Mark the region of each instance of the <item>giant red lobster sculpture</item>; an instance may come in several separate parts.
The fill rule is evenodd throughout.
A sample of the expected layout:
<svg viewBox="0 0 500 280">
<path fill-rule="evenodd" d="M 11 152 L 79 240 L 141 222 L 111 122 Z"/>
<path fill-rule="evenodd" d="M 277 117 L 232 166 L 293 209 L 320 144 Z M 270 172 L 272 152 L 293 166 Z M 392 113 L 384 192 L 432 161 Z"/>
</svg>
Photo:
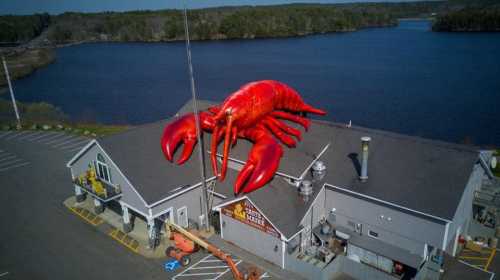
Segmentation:
<svg viewBox="0 0 500 280">
<path fill-rule="evenodd" d="M 244 138 L 254 143 L 246 163 L 237 178 L 234 188 L 234 194 L 251 192 L 263 186 L 272 179 L 278 167 L 283 152 L 282 148 L 272 135 L 288 146 L 295 147 L 296 142 L 291 136 L 301 140 L 301 131 L 287 125 L 278 119 L 288 120 L 300 124 L 307 130 L 310 124 L 309 120 L 297 113 L 313 113 L 325 116 L 325 112 L 306 104 L 295 90 L 281 82 L 269 80 L 247 83 L 232 94 L 221 104 L 199 113 L 200 126 L 203 131 L 212 132 L 211 145 L 211 163 L 214 172 L 222 182 L 226 175 L 229 151 L 230 146 L 236 144 L 237 138 Z M 174 152 L 182 141 L 185 145 L 182 154 L 177 162 L 181 164 L 188 160 L 197 141 L 195 120 L 194 113 L 189 113 L 178 118 L 166 126 L 161 141 L 161 147 L 167 160 L 173 161 Z M 224 137 L 223 159 L 221 173 L 218 172 L 217 155 L 217 146 Z"/>
</svg>

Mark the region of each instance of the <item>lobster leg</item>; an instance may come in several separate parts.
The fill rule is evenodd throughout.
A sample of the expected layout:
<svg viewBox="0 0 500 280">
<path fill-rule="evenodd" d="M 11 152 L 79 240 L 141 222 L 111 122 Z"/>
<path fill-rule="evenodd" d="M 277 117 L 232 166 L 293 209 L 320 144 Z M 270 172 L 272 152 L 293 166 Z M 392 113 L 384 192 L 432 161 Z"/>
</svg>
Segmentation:
<svg viewBox="0 0 500 280">
<path fill-rule="evenodd" d="M 213 131 L 211 138 L 211 156 L 210 154 L 212 169 L 215 176 L 218 176 L 218 172 L 217 155 L 217 147 L 219 143 L 220 135 L 222 135 L 220 132 L 220 127 L 216 125 Z"/>
<path fill-rule="evenodd" d="M 263 119 L 262 122 L 276 137 L 286 145 L 289 147 L 295 147 L 296 145 L 296 141 L 290 136 L 286 134 L 277 126 L 273 123 L 267 119 Z"/>
<path fill-rule="evenodd" d="M 300 141 L 302 140 L 301 133 L 299 130 L 289 126 L 277 120 L 272 117 L 266 116 L 265 118 L 285 132 L 289 134 L 294 136 Z"/>
<path fill-rule="evenodd" d="M 221 173 L 219 179 L 222 182 L 225 178 L 227 170 L 228 158 L 229 154 L 229 150 L 231 143 L 231 136 L 233 132 L 233 119 L 231 115 L 228 115 L 227 119 L 227 123 L 225 137 L 224 141 L 223 160 L 221 169 Z M 237 128 L 235 126 L 234 128 L 234 134 L 238 133 L 237 132 Z"/>
<path fill-rule="evenodd" d="M 305 130 L 308 131 L 310 124 L 310 120 L 309 120 L 306 118 L 293 114 L 287 112 L 279 111 L 275 111 L 271 113 L 271 117 L 272 116 L 282 119 L 291 121 L 299 124 L 304 127 Z"/>
</svg>

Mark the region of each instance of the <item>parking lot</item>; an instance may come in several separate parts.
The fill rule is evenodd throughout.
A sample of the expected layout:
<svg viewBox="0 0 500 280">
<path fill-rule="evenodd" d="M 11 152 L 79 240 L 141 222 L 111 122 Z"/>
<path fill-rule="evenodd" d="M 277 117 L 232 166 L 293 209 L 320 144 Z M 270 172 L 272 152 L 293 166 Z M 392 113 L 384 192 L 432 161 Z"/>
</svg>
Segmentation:
<svg viewBox="0 0 500 280">
<path fill-rule="evenodd" d="M 166 271 L 164 265 L 169 258 L 147 259 L 135 253 L 110 237 L 107 231 L 101 231 L 102 223 L 89 223 L 65 207 L 62 202 L 74 193 L 70 174 L 65 164 L 91 139 L 58 131 L 0 131 L 0 183 L 2 190 L 0 197 L 0 237 L 0 280 L 17 279 L 99 279 L 103 278 L 122 279 L 211 279 L 228 280 L 233 278 L 231 272 L 224 263 L 205 253 L 201 252 L 192 255 L 192 265 L 172 271 Z M 239 261 L 238 268 L 244 269 L 248 264 L 238 258 L 234 258 Z M 203 278 L 194 278 L 196 273 L 217 273 L 201 275 Z M 261 278 L 271 279 L 269 273 L 264 273 Z"/>
<path fill-rule="evenodd" d="M 90 140 L 89 138 L 81 136 L 71 134 L 60 131 L 33 131 L 27 130 L 25 131 L 8 131 L 0 132 L 0 140 L 7 141 L 29 144 L 42 144 L 45 148 L 62 150 L 62 151 L 75 152 L 77 151 L 87 144 Z"/>
<path fill-rule="evenodd" d="M 197 262 L 189 266 L 185 269 L 176 275 L 171 279 L 176 280 L 192 280 L 203 279 L 207 280 L 226 279 L 233 279 L 231 270 L 227 264 L 221 260 L 217 258 L 212 255 L 208 255 L 203 258 Z M 244 271 L 250 266 L 237 257 L 232 257 L 235 264 L 242 273 Z M 271 276 L 268 272 L 261 272 L 260 279 L 276 279 Z"/>
</svg>

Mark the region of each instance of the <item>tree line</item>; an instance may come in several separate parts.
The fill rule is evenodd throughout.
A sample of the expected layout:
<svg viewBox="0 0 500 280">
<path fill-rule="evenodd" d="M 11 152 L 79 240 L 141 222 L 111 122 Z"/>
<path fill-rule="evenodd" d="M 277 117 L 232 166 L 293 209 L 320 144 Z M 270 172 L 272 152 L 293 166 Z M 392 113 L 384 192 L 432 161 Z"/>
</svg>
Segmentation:
<svg viewBox="0 0 500 280">
<path fill-rule="evenodd" d="M 188 11 L 189 22 L 192 39 L 199 40 L 254 38 L 285 37 L 332 32 L 351 31 L 368 27 L 390 26 L 397 24 L 397 18 L 427 16 L 439 8 L 445 2 L 437 1 L 427 2 L 393 3 L 322 4 L 295 4 L 271 6 L 246 6 L 197 9 Z M 184 39 L 183 14 L 181 10 L 111 12 L 95 13 L 66 13 L 54 16 L 44 15 L 42 22 L 39 15 L 29 16 L 1 16 L 0 21 L 7 28 L 1 28 L 0 41 L 7 42 L 28 40 L 38 35 L 42 27 L 48 27 L 47 39 L 57 44 L 85 41 L 168 41 Z"/>
</svg>

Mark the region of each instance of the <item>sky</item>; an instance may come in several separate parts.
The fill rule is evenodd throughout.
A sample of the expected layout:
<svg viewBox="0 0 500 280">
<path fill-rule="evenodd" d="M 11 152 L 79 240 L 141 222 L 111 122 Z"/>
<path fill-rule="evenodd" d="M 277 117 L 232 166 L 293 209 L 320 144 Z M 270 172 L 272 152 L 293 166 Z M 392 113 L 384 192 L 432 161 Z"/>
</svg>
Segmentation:
<svg viewBox="0 0 500 280">
<path fill-rule="evenodd" d="M 294 3 L 298 2 L 303 3 L 334 3 L 357 2 L 380 2 L 384 0 L 298 0 L 294 1 L 286 0 L 0 0 L 0 14 L 30 14 L 47 12 L 51 14 L 58 14 L 69 11 L 78 12 L 124 11 L 133 10 L 154 10 L 163 9 L 182 8 L 185 1 L 188 8 L 198 8 L 235 5 L 262 5 L 279 4 Z M 385 0 L 387 2 L 399 2 L 408 0 Z"/>
</svg>

